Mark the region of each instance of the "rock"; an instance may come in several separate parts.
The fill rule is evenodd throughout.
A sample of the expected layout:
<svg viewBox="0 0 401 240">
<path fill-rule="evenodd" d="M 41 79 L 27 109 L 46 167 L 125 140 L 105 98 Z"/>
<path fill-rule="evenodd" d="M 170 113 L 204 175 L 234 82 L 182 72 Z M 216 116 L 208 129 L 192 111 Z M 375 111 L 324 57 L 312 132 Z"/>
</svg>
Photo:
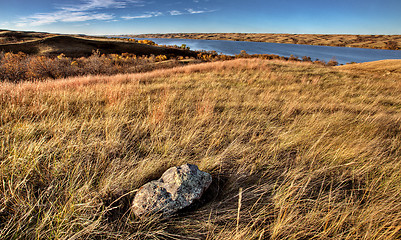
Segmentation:
<svg viewBox="0 0 401 240">
<path fill-rule="evenodd" d="M 146 215 L 151 215 L 156 213 L 160 213 L 165 216 L 170 215 L 190 205 L 195 200 L 200 198 L 204 192 L 210 185 L 212 181 L 212 178 L 210 174 L 199 170 L 199 168 L 195 165 L 185 164 L 178 167 L 173 167 L 164 172 L 160 179 L 147 183 L 140 188 L 133 201 L 132 210 L 135 215 L 140 217 Z"/>
</svg>

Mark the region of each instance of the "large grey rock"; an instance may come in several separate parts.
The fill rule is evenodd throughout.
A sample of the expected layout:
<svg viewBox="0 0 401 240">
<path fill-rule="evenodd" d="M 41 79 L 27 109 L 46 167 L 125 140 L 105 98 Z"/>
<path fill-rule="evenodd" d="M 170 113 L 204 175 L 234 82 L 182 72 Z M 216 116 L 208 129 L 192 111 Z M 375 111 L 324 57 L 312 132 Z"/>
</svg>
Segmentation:
<svg viewBox="0 0 401 240">
<path fill-rule="evenodd" d="M 212 178 L 210 174 L 199 170 L 197 165 L 185 164 L 179 167 L 173 167 L 164 172 L 160 179 L 148 183 L 142 186 L 137 193 L 134 199 L 132 207 L 133 212 L 137 216 L 151 215 L 155 213 L 161 213 L 166 216 L 175 213 L 175 212 L 188 206 L 195 200 L 200 198 L 204 192 L 210 185 L 212 181 Z"/>
</svg>

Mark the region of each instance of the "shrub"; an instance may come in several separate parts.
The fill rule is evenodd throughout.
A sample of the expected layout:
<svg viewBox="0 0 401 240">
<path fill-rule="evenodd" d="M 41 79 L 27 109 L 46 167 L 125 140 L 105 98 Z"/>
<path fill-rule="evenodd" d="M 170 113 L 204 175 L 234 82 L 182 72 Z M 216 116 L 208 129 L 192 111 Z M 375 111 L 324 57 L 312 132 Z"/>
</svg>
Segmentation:
<svg viewBox="0 0 401 240">
<path fill-rule="evenodd" d="M 303 56 L 302 59 L 302 61 L 307 62 L 312 62 L 312 61 L 311 57 L 307 56 Z"/>
<path fill-rule="evenodd" d="M 0 71 L 1 75 L 0 76 L 1 80 L 8 80 L 12 81 L 15 79 L 23 79 L 25 74 L 26 65 L 26 61 L 24 61 L 26 56 L 25 54 L 21 52 L 17 54 L 9 53 L 4 53 L 1 59 Z"/>
<path fill-rule="evenodd" d="M 94 51 L 91 56 L 78 58 L 69 58 L 62 54 L 55 57 L 31 55 L 27 55 L 23 53 L 0 53 L 0 81 L 6 81 L 15 82 L 39 80 L 63 78 L 72 76 L 95 75 L 110 75 L 120 73 L 133 73 L 150 71 L 155 69 L 175 67 L 186 63 L 176 61 L 172 61 L 162 64 L 153 64 L 157 62 L 162 62 L 168 59 L 175 60 L 180 60 L 189 59 L 189 56 L 172 56 L 162 55 L 138 56 L 129 53 L 101 55 L 99 51 Z M 210 62 L 230 60 L 237 58 L 255 58 L 267 60 L 300 61 L 296 56 L 286 57 L 270 54 L 254 54 L 250 55 L 246 51 L 242 50 L 240 54 L 233 56 L 219 54 L 214 51 L 199 51 L 195 58 L 203 62 Z M 328 66 L 334 66 L 338 64 L 335 60 L 328 62 Z M 311 57 L 303 57 L 301 61 L 306 61 L 311 62 Z M 326 62 L 317 60 L 314 62 L 325 66 Z"/>
<path fill-rule="evenodd" d="M 144 39 L 146 40 L 138 40 L 138 43 L 150 45 L 158 45 L 156 43 L 150 40 Z"/>
<path fill-rule="evenodd" d="M 158 55 L 157 57 L 156 55 L 155 61 L 158 62 L 164 61 L 167 60 L 167 56 L 165 55 Z"/>
<path fill-rule="evenodd" d="M 241 49 L 240 54 L 236 55 L 236 58 L 247 58 L 251 56 L 244 50 L 242 50 Z"/>
<path fill-rule="evenodd" d="M 397 50 L 399 49 L 398 44 L 396 41 L 389 41 L 385 42 L 385 48 L 391 50 Z"/>
<path fill-rule="evenodd" d="M 313 63 L 320 65 L 326 65 L 326 62 L 323 60 L 316 59 Z"/>
<path fill-rule="evenodd" d="M 186 50 L 190 50 L 190 48 L 185 45 L 187 44 L 182 44 L 180 48 Z"/>
<path fill-rule="evenodd" d="M 289 60 L 292 61 L 299 61 L 298 57 L 297 57 L 292 54 L 291 53 Z"/>
<path fill-rule="evenodd" d="M 96 75 L 102 74 L 107 75 L 122 73 L 129 73 L 149 71 L 158 68 L 172 67 L 179 63 L 173 62 L 169 65 L 152 65 L 152 63 L 164 61 L 168 59 L 167 55 L 151 56 L 143 56 L 139 57 L 133 54 L 126 53 L 121 55 L 117 54 L 102 55 L 96 50 L 91 56 L 78 58 L 67 58 L 63 53 L 56 57 L 28 55 L 21 53 L 16 54 L 12 53 L 0 53 L 0 81 L 7 81 L 14 82 L 38 80 L 63 78 L 71 76 Z"/>
<path fill-rule="evenodd" d="M 338 62 L 334 56 L 330 61 L 325 64 L 328 66 L 337 66 L 338 64 Z"/>
</svg>

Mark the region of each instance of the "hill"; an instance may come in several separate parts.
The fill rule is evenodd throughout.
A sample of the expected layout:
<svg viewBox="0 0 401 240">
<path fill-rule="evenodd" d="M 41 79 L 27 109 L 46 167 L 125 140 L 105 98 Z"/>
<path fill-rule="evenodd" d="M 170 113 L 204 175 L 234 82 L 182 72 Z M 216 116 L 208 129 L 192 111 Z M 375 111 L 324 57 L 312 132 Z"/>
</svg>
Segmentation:
<svg viewBox="0 0 401 240">
<path fill-rule="evenodd" d="M 391 59 L 389 60 L 385 60 L 370 62 L 360 63 L 350 64 L 336 67 L 339 69 L 347 70 L 351 70 L 359 72 L 379 72 L 390 73 L 401 74 L 401 60 L 395 59 Z"/>
<path fill-rule="evenodd" d="M 206 63 L 142 73 L 69 78 L 44 82 L 0 83 L 0 178 L 2 182 L 0 190 L 0 239 L 284 239 L 399 239 L 401 234 L 401 79 L 398 75 L 354 70 L 359 66 L 351 65 L 354 69 L 328 67 L 310 63 L 275 61 L 256 59 L 238 59 L 230 61 Z M 212 174 L 213 182 L 205 196 L 196 205 L 177 214 L 167 220 L 155 216 L 143 219 L 135 217 L 129 209 L 137 189 L 150 180 L 157 179 L 167 168 L 189 162 Z M 242 190 L 241 208 L 238 203 L 240 187 Z M 386 63 L 367 63 L 372 66 Z"/>
<path fill-rule="evenodd" d="M 278 43 L 299 44 L 316 45 L 327 46 L 350 47 L 384 49 L 388 49 L 397 50 L 401 49 L 401 35 L 359 35 L 337 34 L 280 34 L 258 33 L 171 33 L 169 34 L 149 34 L 133 35 L 133 37 L 154 38 L 176 38 L 193 39 L 216 40 L 248 41 L 255 42 L 267 42 Z"/>
<path fill-rule="evenodd" d="M 21 52 L 29 54 L 50 55 L 58 55 L 62 53 L 69 57 L 73 57 L 90 56 L 94 51 L 98 50 L 102 53 L 109 54 L 114 53 L 112 54 L 130 53 L 138 55 L 163 55 L 186 56 L 197 56 L 194 52 L 186 50 L 168 48 L 119 40 L 103 38 L 98 38 L 78 36 L 58 35 L 43 33 L 15 32 L 6 31 L 0 32 L 0 36 L 13 37 L 21 41 L 10 43 L 0 44 L 0 51 L 9 52 Z"/>
<path fill-rule="evenodd" d="M 37 32 L 21 31 L 1 30 L 0 31 L 0 44 L 2 44 L 20 42 L 35 40 L 42 39 L 46 37 L 53 36 L 57 35 L 43 32 Z"/>
</svg>

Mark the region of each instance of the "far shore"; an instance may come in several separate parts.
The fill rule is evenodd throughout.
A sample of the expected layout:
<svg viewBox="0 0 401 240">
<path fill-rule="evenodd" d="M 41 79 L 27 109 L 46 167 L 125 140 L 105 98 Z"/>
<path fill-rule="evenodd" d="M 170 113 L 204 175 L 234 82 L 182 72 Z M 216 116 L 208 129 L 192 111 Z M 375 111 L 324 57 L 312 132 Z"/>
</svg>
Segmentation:
<svg viewBox="0 0 401 240">
<path fill-rule="evenodd" d="M 401 35 L 358 35 L 336 34 L 280 34 L 258 33 L 171 33 L 167 34 L 151 34 L 129 35 L 126 36 L 137 38 L 172 38 L 191 39 L 214 40 L 224 40 L 241 41 L 260 42 L 283 43 L 314 45 L 326 46 L 349 47 L 397 50 L 401 50 Z"/>
</svg>

